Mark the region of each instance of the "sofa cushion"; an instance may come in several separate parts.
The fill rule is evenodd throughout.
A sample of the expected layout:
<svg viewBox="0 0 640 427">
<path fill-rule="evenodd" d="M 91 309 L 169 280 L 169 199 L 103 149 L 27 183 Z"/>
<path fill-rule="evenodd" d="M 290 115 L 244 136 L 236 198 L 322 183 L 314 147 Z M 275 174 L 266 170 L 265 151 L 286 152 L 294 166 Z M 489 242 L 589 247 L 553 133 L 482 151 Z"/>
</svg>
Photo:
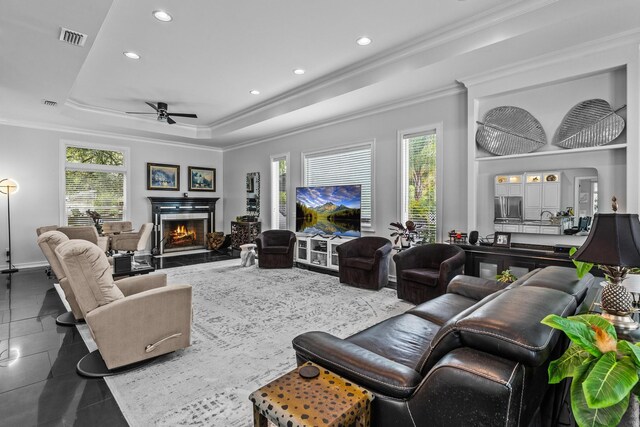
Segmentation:
<svg viewBox="0 0 640 427">
<path fill-rule="evenodd" d="M 576 304 L 574 297 L 561 291 L 531 286 L 525 286 L 501 292 L 494 298 L 456 321 L 454 327 L 459 334 L 463 345 L 517 361 L 529 366 L 539 366 L 547 360 L 560 334 L 558 331 L 540 323 L 543 318 L 549 314 L 555 314 L 561 316 L 574 315 Z"/>
<path fill-rule="evenodd" d="M 266 246 L 268 247 L 263 247 L 261 251 L 265 254 L 287 254 L 290 247 L 286 246 Z"/>
<path fill-rule="evenodd" d="M 417 269 L 407 269 L 402 271 L 401 276 L 403 279 L 411 281 L 420 283 L 428 286 L 435 287 L 437 286 L 439 275 L 439 270 L 435 269 L 415 268 Z"/>
<path fill-rule="evenodd" d="M 351 257 L 349 258 L 345 258 L 343 262 L 344 266 L 352 268 L 357 268 L 363 270 L 371 270 L 373 269 L 375 258 L 355 257 Z"/>
<path fill-rule="evenodd" d="M 415 369 L 422 364 L 422 360 L 429 348 L 429 343 L 439 328 L 438 324 L 411 314 L 402 314 L 377 324 L 346 339 L 348 341 L 379 355 L 410 368 Z"/>
<path fill-rule="evenodd" d="M 591 274 L 586 274 L 582 279 L 578 279 L 575 268 L 554 266 L 550 266 L 537 272 L 537 274 L 531 276 L 520 285 L 524 287 L 531 286 L 559 290 L 573 296 L 578 306 L 586 295 L 587 289 L 593 277 Z"/>
<path fill-rule="evenodd" d="M 456 294 L 452 293 L 448 293 L 419 305 L 407 312 L 432 322 L 438 325 L 442 325 L 459 313 L 479 302 L 477 300 Z"/>
</svg>

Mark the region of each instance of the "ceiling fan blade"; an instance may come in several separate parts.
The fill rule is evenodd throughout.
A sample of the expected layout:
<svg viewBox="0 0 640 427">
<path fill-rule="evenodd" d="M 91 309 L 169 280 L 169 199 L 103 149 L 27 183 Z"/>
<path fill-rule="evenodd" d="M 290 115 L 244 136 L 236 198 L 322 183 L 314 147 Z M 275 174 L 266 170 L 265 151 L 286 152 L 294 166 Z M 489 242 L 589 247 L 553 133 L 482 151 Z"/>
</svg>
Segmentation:
<svg viewBox="0 0 640 427">
<path fill-rule="evenodd" d="M 172 116 L 180 117 L 197 118 L 197 116 L 196 114 L 182 113 L 167 113 L 167 115 Z"/>
<path fill-rule="evenodd" d="M 175 124 L 176 122 L 172 119 L 170 118 L 172 117 L 167 116 L 167 123 L 170 124 Z"/>
<path fill-rule="evenodd" d="M 158 110 L 158 108 L 153 104 L 149 102 L 144 102 L 151 107 L 157 112 Z"/>
<path fill-rule="evenodd" d="M 157 113 L 153 112 L 126 112 L 126 114 L 135 114 L 152 115 L 157 115 Z"/>
</svg>

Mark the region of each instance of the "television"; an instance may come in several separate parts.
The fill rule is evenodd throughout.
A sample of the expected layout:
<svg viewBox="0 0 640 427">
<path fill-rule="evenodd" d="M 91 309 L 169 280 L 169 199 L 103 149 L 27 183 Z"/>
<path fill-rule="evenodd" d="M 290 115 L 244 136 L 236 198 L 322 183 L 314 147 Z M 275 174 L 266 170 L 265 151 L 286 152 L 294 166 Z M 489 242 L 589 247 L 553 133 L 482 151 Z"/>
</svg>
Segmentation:
<svg viewBox="0 0 640 427">
<path fill-rule="evenodd" d="M 338 186 L 296 187 L 296 232 L 306 233 L 314 235 L 359 237 L 361 228 L 361 185 L 342 185 Z"/>
</svg>

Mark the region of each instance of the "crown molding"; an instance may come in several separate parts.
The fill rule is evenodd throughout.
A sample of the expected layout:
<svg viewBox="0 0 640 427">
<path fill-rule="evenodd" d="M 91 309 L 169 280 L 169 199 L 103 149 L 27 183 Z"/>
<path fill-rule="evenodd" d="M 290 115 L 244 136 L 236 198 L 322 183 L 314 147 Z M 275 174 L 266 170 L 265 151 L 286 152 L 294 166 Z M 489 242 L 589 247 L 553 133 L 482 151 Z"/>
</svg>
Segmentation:
<svg viewBox="0 0 640 427">
<path fill-rule="evenodd" d="M 223 150 L 219 147 L 209 146 L 205 146 L 197 144 L 142 137 L 135 136 L 113 132 L 93 130 L 55 124 L 49 124 L 25 121 L 0 118 L 0 125 L 26 128 L 39 130 L 61 132 L 80 135 L 84 135 L 123 140 L 135 142 L 141 142 L 183 148 L 198 149 L 207 151 L 222 152 Z"/>
<path fill-rule="evenodd" d="M 477 15 L 460 21 L 451 28 L 428 33 L 410 43 L 392 47 L 378 54 L 356 63 L 350 65 L 325 76 L 271 98 L 260 103 L 232 114 L 210 123 L 208 127 L 212 129 L 226 125 L 245 118 L 256 113 L 282 104 L 290 100 L 364 73 L 368 73 L 387 64 L 437 47 L 485 29 L 490 28 L 500 23 L 537 10 L 559 1 L 559 0 L 522 0 L 515 5 L 499 6 L 487 10 Z"/>
<path fill-rule="evenodd" d="M 422 93 L 413 97 L 400 99 L 389 102 L 325 120 L 267 136 L 243 142 L 223 149 L 224 152 L 236 150 L 287 137 L 317 129 L 342 123 L 377 114 L 402 108 L 437 99 L 455 95 L 465 93 L 466 89 L 459 84 L 456 83 Z"/>
<path fill-rule="evenodd" d="M 502 79 L 517 74 L 572 60 L 581 57 L 598 53 L 606 50 L 636 43 L 640 43 L 640 28 L 638 28 L 586 42 L 556 51 L 503 66 L 490 70 L 456 79 L 456 80 L 468 88 L 481 84 Z"/>
</svg>

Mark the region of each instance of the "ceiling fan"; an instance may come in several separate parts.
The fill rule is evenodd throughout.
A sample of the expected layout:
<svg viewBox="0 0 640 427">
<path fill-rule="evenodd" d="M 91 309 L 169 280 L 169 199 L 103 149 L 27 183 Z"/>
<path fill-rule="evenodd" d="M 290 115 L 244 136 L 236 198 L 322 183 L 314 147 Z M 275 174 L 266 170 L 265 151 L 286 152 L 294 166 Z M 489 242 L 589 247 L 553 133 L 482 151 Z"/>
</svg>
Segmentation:
<svg viewBox="0 0 640 427">
<path fill-rule="evenodd" d="M 165 121 L 169 124 L 173 124 L 176 123 L 171 116 L 176 117 L 180 117 L 197 118 L 197 114 L 187 113 L 171 113 L 168 111 L 168 107 L 167 103 L 162 102 L 158 102 L 157 106 L 149 102 L 145 103 L 155 110 L 155 112 L 125 112 L 128 114 L 157 114 L 157 121 Z"/>
</svg>

